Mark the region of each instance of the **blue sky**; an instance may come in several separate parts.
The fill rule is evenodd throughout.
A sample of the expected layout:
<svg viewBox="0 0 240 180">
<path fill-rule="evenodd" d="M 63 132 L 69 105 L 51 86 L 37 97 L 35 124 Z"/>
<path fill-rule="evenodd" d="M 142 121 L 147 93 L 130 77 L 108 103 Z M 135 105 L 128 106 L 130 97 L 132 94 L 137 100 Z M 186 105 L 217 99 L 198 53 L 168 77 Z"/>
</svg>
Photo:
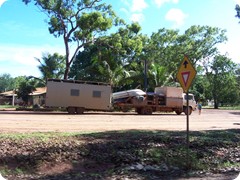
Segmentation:
<svg viewBox="0 0 240 180">
<path fill-rule="evenodd" d="M 236 4 L 240 4 L 240 0 L 104 0 L 102 1 L 112 5 L 117 15 L 127 22 L 138 21 L 142 27 L 142 33 L 145 34 L 151 35 L 152 32 L 157 32 L 159 28 L 177 29 L 183 32 L 191 26 L 194 25 L 207 25 L 221 28 L 227 30 L 228 43 L 218 46 L 222 54 L 227 53 L 230 58 L 236 63 L 240 63 L 240 52 L 239 48 L 240 40 L 240 27 L 239 20 L 235 17 L 236 13 L 234 9 Z M 8 73 L 13 77 L 24 75 L 29 75 L 40 76 L 40 73 L 37 68 L 38 63 L 34 57 L 41 58 L 43 53 L 46 52 L 64 54 L 64 46 L 62 38 L 54 38 L 48 31 L 48 27 L 46 22 L 47 18 L 45 14 L 41 12 L 37 7 L 31 4 L 27 6 L 20 0 L 0 0 L 0 74 Z"/>
</svg>

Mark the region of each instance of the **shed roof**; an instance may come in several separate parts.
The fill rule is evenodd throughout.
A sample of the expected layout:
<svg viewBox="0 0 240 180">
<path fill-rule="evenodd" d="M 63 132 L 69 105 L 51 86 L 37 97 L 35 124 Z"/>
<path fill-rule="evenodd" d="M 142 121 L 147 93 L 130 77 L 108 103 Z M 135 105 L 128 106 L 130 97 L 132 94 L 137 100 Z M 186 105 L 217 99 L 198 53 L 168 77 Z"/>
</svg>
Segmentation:
<svg viewBox="0 0 240 180">
<path fill-rule="evenodd" d="M 44 87 L 41 87 L 39 88 L 35 88 L 37 89 L 28 95 L 32 96 L 44 94 L 46 93 L 46 89 L 48 88 Z M 15 91 L 11 90 L 13 91 L 8 91 L 1 93 L 0 94 L 2 96 L 17 96 L 16 91 Z"/>
</svg>

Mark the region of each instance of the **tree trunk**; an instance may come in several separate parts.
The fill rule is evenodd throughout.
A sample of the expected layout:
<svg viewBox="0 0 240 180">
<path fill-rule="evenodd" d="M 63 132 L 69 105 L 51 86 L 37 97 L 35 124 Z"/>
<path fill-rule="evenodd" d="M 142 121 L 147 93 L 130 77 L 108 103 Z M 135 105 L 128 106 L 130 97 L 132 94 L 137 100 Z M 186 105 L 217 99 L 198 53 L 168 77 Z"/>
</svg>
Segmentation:
<svg viewBox="0 0 240 180">
<path fill-rule="evenodd" d="M 70 68 L 69 64 L 67 62 L 64 74 L 64 79 L 67 80 L 68 78 L 68 76 Z"/>
<path fill-rule="evenodd" d="M 218 107 L 218 101 L 214 99 L 214 109 L 218 109 L 219 105 Z"/>
</svg>

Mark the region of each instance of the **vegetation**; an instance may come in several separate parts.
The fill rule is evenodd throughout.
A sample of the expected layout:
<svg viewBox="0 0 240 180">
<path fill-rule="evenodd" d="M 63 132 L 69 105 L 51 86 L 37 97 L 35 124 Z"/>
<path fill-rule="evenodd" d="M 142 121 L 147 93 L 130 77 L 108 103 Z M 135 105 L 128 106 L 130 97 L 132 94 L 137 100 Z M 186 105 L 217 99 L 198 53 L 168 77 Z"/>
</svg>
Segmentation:
<svg viewBox="0 0 240 180">
<path fill-rule="evenodd" d="M 238 102 L 239 98 L 238 96 L 239 94 L 236 78 L 234 70 L 236 65 L 228 58 L 224 56 L 219 55 L 214 57 L 213 61 L 210 66 L 210 70 L 206 74 L 208 82 L 207 89 L 211 92 L 210 97 L 213 97 L 214 102 L 214 106 L 217 110 L 219 103 L 226 104 L 234 104 Z"/>
<path fill-rule="evenodd" d="M 52 55 L 48 53 L 44 53 L 46 54 L 43 54 L 42 59 L 40 59 L 36 58 L 36 59 L 40 64 L 38 67 L 38 68 L 42 75 L 42 79 L 46 81 L 48 78 L 52 78 L 61 79 L 63 78 L 64 70 L 64 63 L 65 57 L 60 55 L 57 53 L 55 53 Z"/>
<path fill-rule="evenodd" d="M 226 106 L 232 105 L 237 106 L 240 102 L 240 78 L 239 80 L 240 65 L 234 64 L 232 59 L 218 52 L 217 45 L 227 41 L 225 30 L 215 27 L 193 25 L 181 34 L 176 30 L 162 28 L 148 36 L 141 33 L 141 27 L 138 23 L 126 24 L 117 17 L 110 6 L 105 4 L 98 0 L 91 0 L 81 1 L 77 0 L 71 1 L 60 0 L 58 1 L 36 0 L 21 0 L 27 4 L 33 2 L 45 13 L 49 16 L 48 23 L 50 33 L 57 37 L 62 37 L 65 46 L 66 54 L 63 56 L 56 53 L 52 54 L 45 53 L 41 59 L 35 58 L 40 64 L 38 67 L 42 74 L 38 83 L 35 83 L 35 87 L 44 86 L 47 78 L 66 78 L 104 82 L 111 83 L 115 91 L 130 89 L 137 87 L 151 92 L 157 86 L 179 86 L 176 77 L 179 65 L 186 53 L 197 71 L 197 75 L 189 92 L 195 94 L 197 99 L 202 101 L 213 100 L 215 104 L 215 108 L 218 108 L 220 104 Z M 14 83 L 18 80 L 5 74 L 0 76 L 1 93 L 6 90 L 19 89 L 21 83 Z M 237 4 L 236 9 L 238 18 L 239 9 Z M 74 51 L 70 53 L 70 47 Z M 23 77 L 31 81 L 29 77 Z M 72 58 L 69 54 L 73 54 Z"/>
<path fill-rule="evenodd" d="M 236 13 L 236 17 L 240 19 L 240 7 L 238 3 L 235 8 L 237 15 Z"/>
<path fill-rule="evenodd" d="M 49 32 L 56 37 L 62 37 L 65 47 L 65 66 L 64 79 L 67 79 L 71 64 L 73 63 L 78 52 L 87 45 L 94 43 L 96 37 L 99 37 L 103 33 L 110 29 L 114 25 L 116 25 L 121 22 L 116 16 L 112 9 L 110 5 L 107 5 L 103 3 L 101 5 L 99 0 L 75 0 L 71 1 L 65 0 L 54 1 L 44 0 L 32 0 L 35 4 L 41 10 L 48 15 L 49 19 L 48 22 L 49 28 Z M 31 2 L 31 0 L 21 0 L 27 4 Z M 73 50 L 73 52 L 70 51 Z"/>
<path fill-rule="evenodd" d="M 26 106 L 27 105 L 29 97 L 30 96 L 28 95 L 34 91 L 36 86 L 35 86 L 34 82 L 35 83 L 34 81 L 24 81 L 20 83 L 19 87 L 16 91 L 17 93 L 17 95 L 20 99 L 21 97 L 24 102 Z"/>
<path fill-rule="evenodd" d="M 3 92 L 13 90 L 15 88 L 14 85 L 14 78 L 12 78 L 10 74 L 2 74 L 0 77 L 0 92 Z"/>
<path fill-rule="evenodd" d="M 44 53 L 41 59 L 35 58 L 40 63 L 38 67 L 43 77 L 29 77 L 21 76 L 13 78 L 8 74 L 0 74 L 0 92 L 14 90 L 26 103 L 29 95 L 36 87 L 44 86 L 47 78 L 68 78 L 112 83 L 115 91 L 147 86 L 147 90 L 151 91 L 155 86 L 179 86 L 176 77 L 179 65 L 183 58 L 184 54 L 188 55 L 198 73 L 189 92 L 195 93 L 197 100 L 213 100 L 216 108 L 226 109 L 231 108 L 239 109 L 240 97 L 240 65 L 235 64 L 232 59 L 218 52 L 217 45 L 228 41 L 224 30 L 216 27 L 204 26 L 191 26 L 182 35 L 176 30 L 162 28 L 148 36 L 141 34 L 141 27 L 138 23 L 126 24 L 116 16 L 109 5 L 101 4 L 99 0 L 70 1 L 62 0 L 55 1 L 39 0 L 21 0 L 27 4 L 33 1 L 48 17 L 49 32 L 56 37 L 62 37 L 65 48 L 65 55 Z M 93 133 L 86 132 L 81 134 L 63 133 L 0 134 L 0 173 L 9 179 L 123 179 L 160 179 L 166 177 L 185 177 L 190 172 L 192 176 L 199 176 L 214 173 L 237 173 L 240 169 L 239 157 L 240 137 L 239 130 L 220 130 L 216 131 L 191 132 L 189 162 L 186 162 L 186 155 L 185 132 L 153 131 L 121 131 Z M 240 7 L 236 5 L 237 18 L 240 18 Z M 116 31 L 110 28 L 121 25 Z M 70 46 L 74 47 L 70 53 Z M 107 32 L 111 29 L 111 33 Z"/>
<path fill-rule="evenodd" d="M 189 163 L 186 162 L 186 155 L 185 132 L 153 131 L 120 131 L 93 133 L 76 134 L 49 133 L 17 134 L 4 134 L 0 136 L 0 173 L 8 179 L 154 179 L 177 178 L 189 176 L 201 176 L 210 178 L 212 173 L 224 173 L 229 175 L 233 172 L 235 177 L 239 173 L 240 165 L 239 161 L 240 151 L 240 135 L 238 130 L 219 130 L 215 131 L 191 132 L 189 156 Z M 234 179 L 229 176 L 225 179 Z"/>
</svg>

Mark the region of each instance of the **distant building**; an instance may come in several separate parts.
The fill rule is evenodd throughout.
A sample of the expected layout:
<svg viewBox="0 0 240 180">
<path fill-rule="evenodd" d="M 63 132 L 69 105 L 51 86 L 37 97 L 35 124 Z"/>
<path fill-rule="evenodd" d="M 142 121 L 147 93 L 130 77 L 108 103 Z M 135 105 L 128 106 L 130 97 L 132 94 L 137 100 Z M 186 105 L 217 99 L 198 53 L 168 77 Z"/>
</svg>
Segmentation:
<svg viewBox="0 0 240 180">
<path fill-rule="evenodd" d="M 40 88 L 36 88 L 35 92 L 34 90 L 33 93 L 29 94 L 30 98 L 29 99 L 28 105 L 34 105 L 36 104 L 41 106 L 45 105 L 46 93 L 46 87 L 42 87 Z"/>
<path fill-rule="evenodd" d="M 7 105 L 5 104 L 12 105 L 23 105 L 24 103 L 22 99 L 17 97 L 17 96 L 16 92 L 12 90 L 13 91 L 9 91 L 1 93 L 0 94 L 0 105 Z M 40 88 L 36 88 L 36 90 L 29 94 L 29 98 L 28 103 L 29 106 L 37 104 L 41 106 L 45 104 L 46 92 L 46 87 L 42 87 Z"/>
</svg>

